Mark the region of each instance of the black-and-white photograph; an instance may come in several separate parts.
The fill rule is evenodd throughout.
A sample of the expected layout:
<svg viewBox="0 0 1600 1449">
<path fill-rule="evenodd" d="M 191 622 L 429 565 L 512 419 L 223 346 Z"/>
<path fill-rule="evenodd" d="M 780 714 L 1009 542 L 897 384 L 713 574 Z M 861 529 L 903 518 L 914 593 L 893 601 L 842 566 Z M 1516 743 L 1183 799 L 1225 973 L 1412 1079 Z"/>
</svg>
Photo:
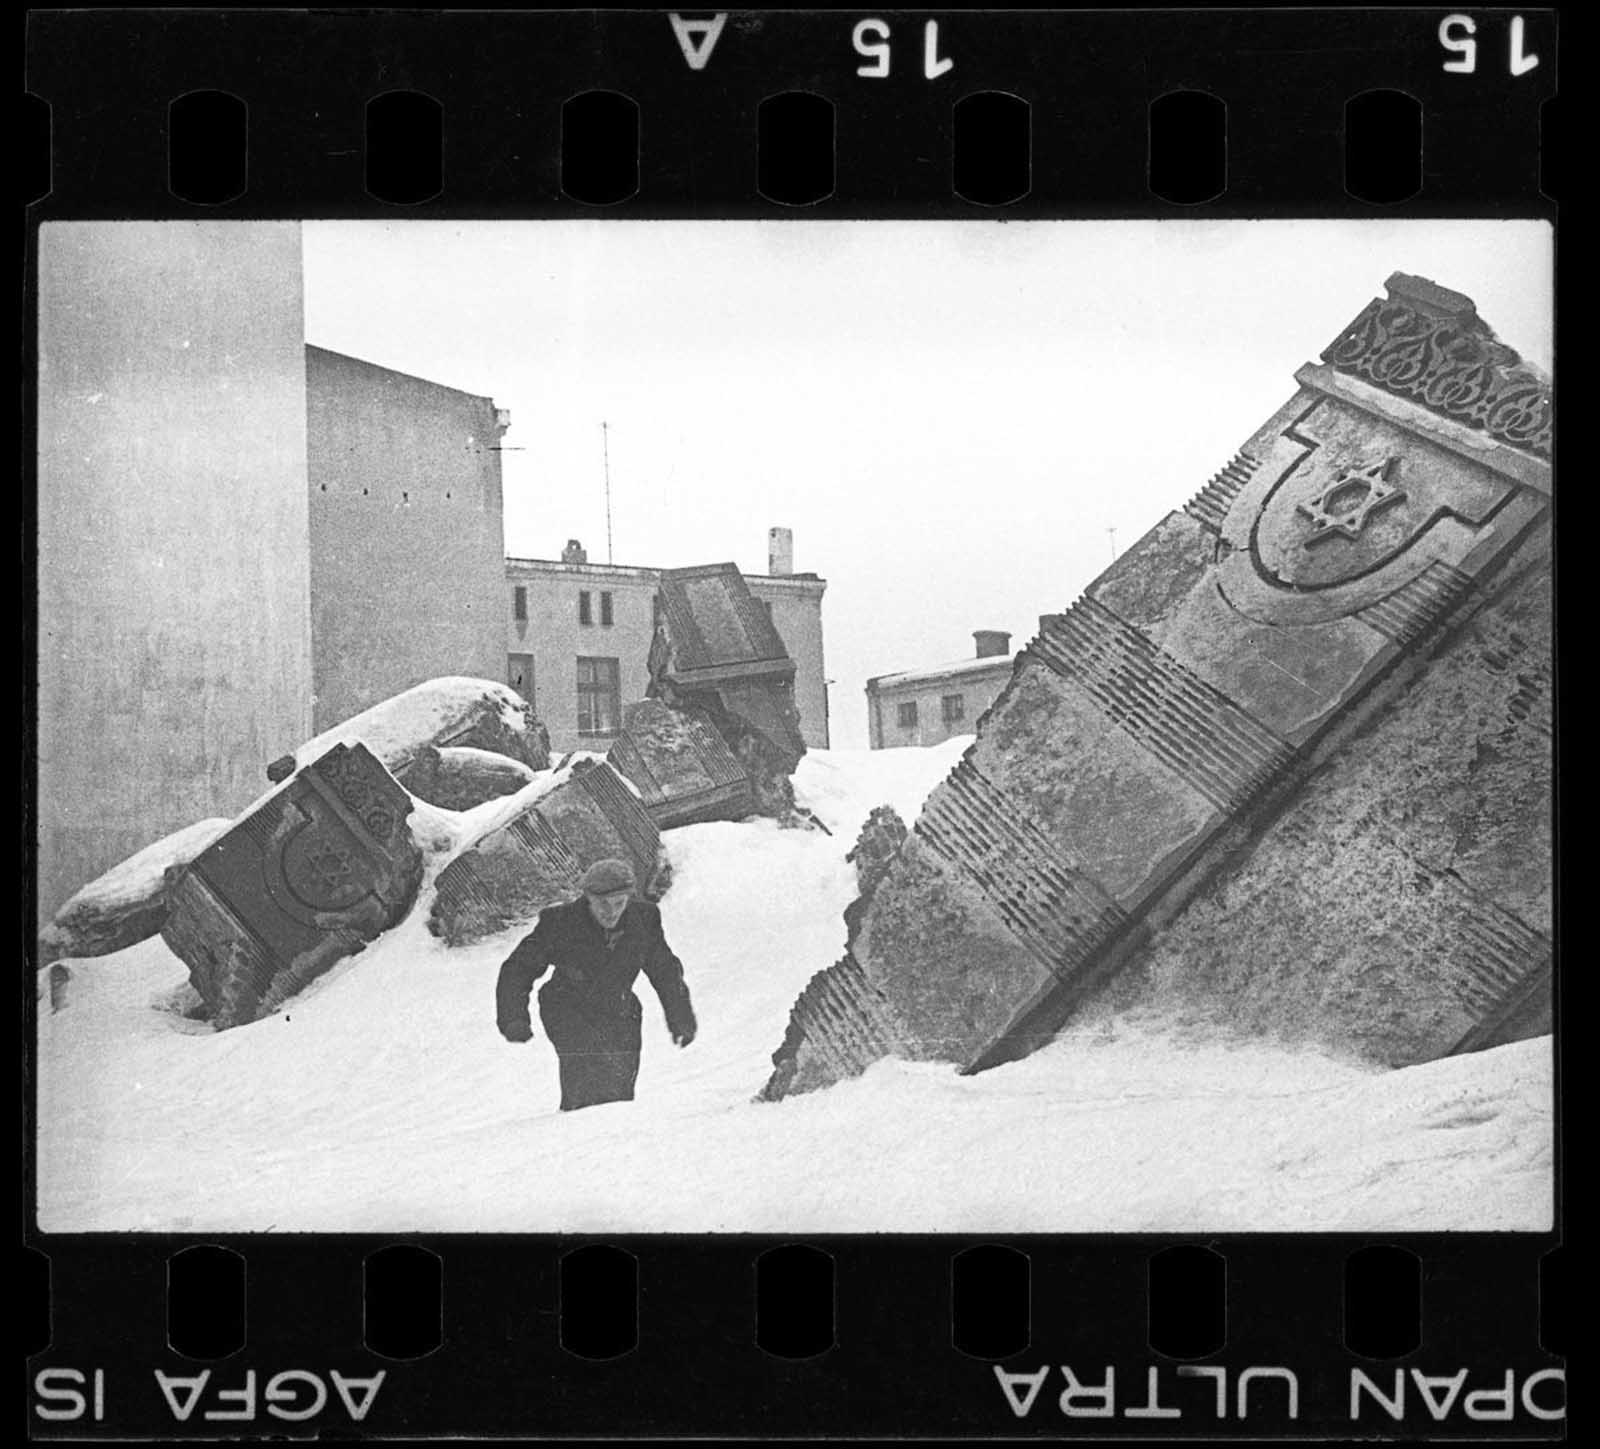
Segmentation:
<svg viewBox="0 0 1600 1449">
<path fill-rule="evenodd" d="M 997 1233 L 1548 1231 L 1553 1225 L 1551 397 L 1554 233 L 1535 221 L 52 221 L 38 241 L 37 1220 L 44 1232 Z"/>
</svg>

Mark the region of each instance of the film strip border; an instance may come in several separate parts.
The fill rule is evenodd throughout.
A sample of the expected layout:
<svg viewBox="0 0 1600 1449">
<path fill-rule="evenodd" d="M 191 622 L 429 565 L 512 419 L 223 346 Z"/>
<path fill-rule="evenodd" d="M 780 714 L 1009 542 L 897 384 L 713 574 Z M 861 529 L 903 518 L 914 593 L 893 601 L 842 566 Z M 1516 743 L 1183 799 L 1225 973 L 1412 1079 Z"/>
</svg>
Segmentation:
<svg viewBox="0 0 1600 1449">
<path fill-rule="evenodd" d="M 1225 12 L 745 13 L 585 12 L 416 14 L 39 12 L 30 19 L 27 69 L 37 182 L 50 214 L 194 214 L 195 206 L 242 215 L 456 214 L 488 206 L 498 216 L 615 206 L 634 214 L 683 214 L 684 207 L 816 208 L 834 214 L 973 215 L 996 205 L 1025 216 L 1061 207 L 1251 215 L 1268 205 L 1308 214 L 1372 215 L 1371 207 L 1534 206 L 1559 189 L 1555 133 L 1556 52 L 1553 11 L 1442 16 L 1413 11 L 1363 13 L 1359 46 L 1339 12 L 1306 10 L 1249 16 L 1256 42 L 1240 44 L 1241 14 Z M 1133 55 L 1139 64 L 1108 68 L 1105 54 Z M 118 165 L 103 164 L 113 137 Z"/>
<path fill-rule="evenodd" d="M 1289 1275 L 1271 1242 L 1213 1236 L 1204 1241 L 945 1238 L 941 1240 L 570 1241 L 431 1238 L 396 1244 L 361 1238 L 170 1243 L 136 1236 L 119 1243 L 118 1271 L 44 1318 L 24 1320 L 34 1433 L 91 1439 L 166 1429 L 282 1433 L 285 1422 L 386 1436 L 432 1429 L 566 1437 L 617 1423 L 620 1394 L 633 1424 L 662 1437 L 699 1429 L 904 1435 L 940 1425 L 957 1437 L 1074 1429 L 1149 1437 L 1152 1404 L 1165 1403 L 1163 1432 L 1178 1437 L 1238 1430 L 1304 1436 L 1345 1429 L 1407 1437 L 1450 1429 L 1521 1440 L 1565 1416 L 1563 1262 L 1538 1238 L 1507 1239 L 1492 1260 L 1471 1239 L 1310 1238 Z M 73 1248 L 25 1257 L 24 1286 L 40 1288 L 72 1264 Z M 1517 1347 L 1501 1354 L 1474 1330 L 1484 1302 L 1494 1301 Z M 744 1398 L 725 1392 L 730 1369 L 759 1377 L 761 1393 Z M 888 1393 L 863 1394 L 861 1375 L 895 1375 Z M 710 1275 L 738 1291 L 706 1298 Z M 1315 1341 L 1294 1331 L 1308 1319 L 1320 1326 Z"/>
</svg>

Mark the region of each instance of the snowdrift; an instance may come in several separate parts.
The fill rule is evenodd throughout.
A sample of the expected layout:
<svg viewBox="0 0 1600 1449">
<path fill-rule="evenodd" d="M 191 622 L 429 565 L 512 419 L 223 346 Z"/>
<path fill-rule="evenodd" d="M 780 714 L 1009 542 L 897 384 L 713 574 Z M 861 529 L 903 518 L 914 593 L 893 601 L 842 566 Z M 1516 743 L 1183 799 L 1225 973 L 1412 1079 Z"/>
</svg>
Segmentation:
<svg viewBox="0 0 1600 1449">
<path fill-rule="evenodd" d="M 518 931 L 452 951 L 425 931 L 434 877 L 458 850 L 529 801 L 551 778 L 461 815 L 420 805 L 411 824 L 429 862 L 417 906 L 403 924 L 331 971 L 275 1015 L 221 1034 L 185 1019 L 186 971 L 159 939 L 76 963 L 62 1010 L 38 1007 L 38 1216 L 45 1231 L 886 1231 L 1544 1230 L 1552 1216 L 1552 1077 L 1550 1037 L 1393 1072 L 1307 1050 L 1229 1037 L 1224 1004 L 1214 1022 L 1174 1024 L 1154 1003 L 1138 1016 L 1083 1020 L 1035 1057 L 968 1078 L 948 1066 L 884 1061 L 853 1082 L 777 1104 L 754 1104 L 797 991 L 840 953 L 856 876 L 844 858 L 872 806 L 889 803 L 909 821 L 971 740 L 932 749 L 809 753 L 795 776 L 797 796 L 833 833 L 782 828 L 770 820 L 692 825 L 666 834 L 674 885 L 661 904 L 668 937 L 684 961 L 702 1030 L 688 1051 L 671 1047 L 649 988 L 639 1101 L 558 1114 L 555 1055 L 542 1039 L 512 1047 L 494 1029 L 494 978 Z"/>
</svg>

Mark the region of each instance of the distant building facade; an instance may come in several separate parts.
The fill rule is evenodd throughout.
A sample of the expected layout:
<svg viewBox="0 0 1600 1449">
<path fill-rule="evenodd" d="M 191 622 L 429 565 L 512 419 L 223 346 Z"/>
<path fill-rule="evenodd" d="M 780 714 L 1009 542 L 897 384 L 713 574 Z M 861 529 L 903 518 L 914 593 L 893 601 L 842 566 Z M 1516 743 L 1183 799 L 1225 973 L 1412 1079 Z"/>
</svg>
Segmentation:
<svg viewBox="0 0 1600 1449">
<path fill-rule="evenodd" d="M 527 698 L 546 727 L 554 750 L 605 749 L 619 728 L 625 706 L 644 698 L 649 683 L 647 660 L 655 629 L 659 568 L 590 563 L 580 542 L 571 540 L 558 560 L 506 558 L 503 569 L 504 607 L 507 619 L 503 659 L 506 680 Z M 821 605 L 827 582 L 816 575 L 783 572 L 793 559 L 788 530 L 773 530 L 767 575 L 743 575 L 753 595 L 769 608 L 775 627 L 796 664 L 795 694 L 807 746 L 827 749 L 829 738 Z"/>
<path fill-rule="evenodd" d="M 498 678 L 504 663 L 501 620 L 505 564 L 500 440 L 511 418 L 491 400 L 318 347 L 305 347 L 306 451 L 309 492 L 313 729 L 319 732 L 426 679 L 450 675 Z"/>
<path fill-rule="evenodd" d="M 1009 634 L 1001 631 L 975 630 L 976 656 L 952 664 L 870 678 L 866 687 L 870 748 L 877 749 L 905 746 L 932 746 L 955 736 L 974 733 L 979 719 L 1009 682 L 1013 668 Z"/>
</svg>

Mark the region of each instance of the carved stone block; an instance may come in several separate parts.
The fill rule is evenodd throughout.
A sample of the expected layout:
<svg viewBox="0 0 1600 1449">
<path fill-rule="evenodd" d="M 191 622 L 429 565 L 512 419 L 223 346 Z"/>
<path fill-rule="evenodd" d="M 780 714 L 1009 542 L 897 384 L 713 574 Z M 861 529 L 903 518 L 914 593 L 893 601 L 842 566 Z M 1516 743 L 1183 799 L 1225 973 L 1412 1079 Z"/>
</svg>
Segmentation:
<svg viewBox="0 0 1600 1449">
<path fill-rule="evenodd" d="M 795 666 L 770 618 L 732 563 L 663 571 L 660 587 L 660 624 L 649 656 L 650 694 L 674 707 L 702 712 L 723 738 L 749 779 L 757 811 L 781 817 L 794 809 L 791 776 L 805 750 L 794 694 Z"/>
<path fill-rule="evenodd" d="M 172 884 L 163 938 L 189 968 L 192 983 L 217 1029 L 231 1028 L 266 1015 L 340 959 L 357 951 L 403 917 L 413 902 L 422 875 L 422 859 L 407 826 L 413 802 L 366 747 L 339 745 L 299 771 L 294 779 L 202 852 Z"/>
<path fill-rule="evenodd" d="M 616 857 L 630 861 L 642 891 L 649 895 L 656 885 L 660 859 L 660 832 L 640 801 L 610 766 L 602 763 L 575 770 L 571 777 L 540 797 L 517 817 L 484 837 L 440 872 L 428 924 L 431 932 L 453 946 L 468 943 L 532 920 L 546 905 L 575 897 L 582 872 L 597 860 Z"/>
<path fill-rule="evenodd" d="M 507 755 L 477 748 L 449 747 L 441 748 L 428 745 L 422 747 L 399 778 L 405 789 L 414 796 L 441 808 L 459 811 L 470 809 L 489 800 L 513 794 L 533 781 L 536 773 L 522 762 Z"/>
<path fill-rule="evenodd" d="M 850 912 L 850 988 L 801 998 L 765 1096 L 861 1070 L 869 1043 L 978 1070 L 1035 1049 L 1092 1000 L 1104 1007 L 1146 990 L 1219 1021 L 1340 1047 L 1395 1065 L 1526 1034 L 1548 1023 L 1550 850 L 1549 638 L 1550 387 L 1479 321 L 1470 300 L 1399 273 L 1316 363 L 1298 371 L 1299 391 L 1190 502 L 1125 552 L 1067 611 L 1046 616 L 964 760 L 936 790 L 874 891 Z"/>
<path fill-rule="evenodd" d="M 636 788 L 645 808 L 660 829 L 713 820 L 739 820 L 752 813 L 754 802 L 749 777 L 710 720 L 700 711 L 673 709 L 660 700 L 647 700 L 631 706 L 625 714 L 624 729 L 608 750 L 607 761 Z"/>
</svg>

